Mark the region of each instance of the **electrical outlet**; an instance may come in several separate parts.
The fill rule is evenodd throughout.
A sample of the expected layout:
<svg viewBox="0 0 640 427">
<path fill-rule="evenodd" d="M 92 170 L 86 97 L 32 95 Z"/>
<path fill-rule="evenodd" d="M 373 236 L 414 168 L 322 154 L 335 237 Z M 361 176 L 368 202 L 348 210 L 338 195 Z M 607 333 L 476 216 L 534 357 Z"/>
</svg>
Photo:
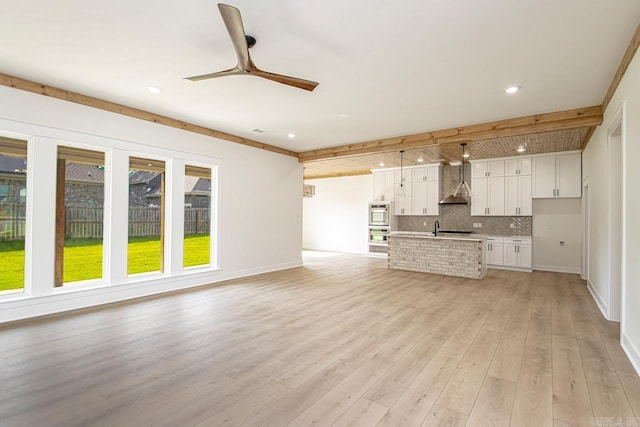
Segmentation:
<svg viewBox="0 0 640 427">
<path fill-rule="evenodd" d="M 511 229 L 515 229 L 516 227 L 515 223 L 510 223 L 510 227 Z"/>
<path fill-rule="evenodd" d="M 473 223 L 473 227 L 476 228 L 482 228 L 482 223 Z"/>
<path fill-rule="evenodd" d="M 423 221 L 423 226 L 426 226 L 427 225 L 426 221 Z"/>
</svg>

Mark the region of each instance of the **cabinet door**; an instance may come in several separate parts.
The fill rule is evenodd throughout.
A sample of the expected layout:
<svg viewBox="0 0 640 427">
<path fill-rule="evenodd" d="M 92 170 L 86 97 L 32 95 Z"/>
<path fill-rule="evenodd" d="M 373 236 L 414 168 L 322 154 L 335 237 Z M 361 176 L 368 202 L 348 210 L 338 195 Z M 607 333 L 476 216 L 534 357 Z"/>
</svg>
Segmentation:
<svg viewBox="0 0 640 427">
<path fill-rule="evenodd" d="M 487 162 L 488 176 L 491 177 L 504 177 L 505 175 L 505 164 L 504 160 L 493 160 Z"/>
<path fill-rule="evenodd" d="M 484 161 L 478 161 L 480 162 L 475 162 L 471 164 L 472 170 L 472 179 L 477 178 L 482 178 L 487 177 L 488 171 L 488 162 Z"/>
<path fill-rule="evenodd" d="M 440 165 L 436 164 L 437 165 L 426 166 L 427 171 L 427 181 L 439 181 L 440 169 Z"/>
<path fill-rule="evenodd" d="M 488 180 L 488 215 L 505 215 L 505 177 L 489 177 Z"/>
<path fill-rule="evenodd" d="M 502 243 L 492 243 L 492 254 L 493 258 L 492 261 L 492 265 L 504 265 L 504 244 Z"/>
<path fill-rule="evenodd" d="M 412 182 L 416 182 L 427 181 L 428 177 L 428 173 L 429 171 L 427 167 L 423 167 L 415 168 L 411 170 L 412 174 L 412 179 L 411 177 Z"/>
<path fill-rule="evenodd" d="M 410 196 L 412 187 L 411 183 L 405 183 L 402 190 L 399 183 L 395 185 L 395 192 L 394 211 L 396 215 L 411 215 L 411 198 Z M 407 196 L 402 194 L 406 192 Z"/>
<path fill-rule="evenodd" d="M 385 198 L 381 200 L 390 201 L 394 201 L 394 194 L 395 188 L 394 181 L 395 173 L 392 169 L 391 171 L 383 171 L 384 177 L 384 189 L 383 194 Z"/>
<path fill-rule="evenodd" d="M 580 153 L 556 154 L 556 197 L 581 197 L 581 188 L 582 184 L 581 179 L 581 157 Z"/>
<path fill-rule="evenodd" d="M 520 180 L 518 176 L 509 176 L 505 178 L 505 214 L 510 216 L 514 215 L 518 215 L 518 208 L 520 208 Z"/>
<path fill-rule="evenodd" d="M 395 176 L 394 180 L 395 184 L 405 183 L 411 181 L 411 170 L 405 169 L 403 168 L 402 172 L 400 169 L 393 171 L 395 172 Z"/>
<path fill-rule="evenodd" d="M 488 215 L 487 211 L 488 205 L 488 178 L 479 178 L 477 179 L 472 179 L 472 184 L 471 189 L 472 193 L 471 202 L 471 216 L 479 216 Z"/>
<path fill-rule="evenodd" d="M 518 175 L 519 165 L 519 159 L 515 158 L 511 158 L 513 159 L 506 159 L 505 162 L 505 176 L 514 176 Z"/>
<path fill-rule="evenodd" d="M 412 185 L 411 210 L 411 215 L 427 215 L 428 199 L 428 182 L 426 181 L 413 182 Z"/>
<path fill-rule="evenodd" d="M 440 188 L 439 181 L 427 181 L 427 196 L 426 211 L 427 215 L 433 216 L 440 215 L 440 207 L 439 203 L 440 199 Z"/>
<path fill-rule="evenodd" d="M 532 182 L 531 175 L 524 176 L 518 176 L 519 186 L 519 215 L 526 216 L 532 216 Z"/>
<path fill-rule="evenodd" d="M 519 160 L 518 170 L 518 175 L 531 175 L 532 171 L 532 161 L 531 157 L 521 157 L 517 159 Z"/>
<path fill-rule="evenodd" d="M 517 267 L 526 268 L 531 268 L 532 264 L 532 249 L 531 245 L 517 245 Z"/>
<path fill-rule="evenodd" d="M 555 156 L 548 156 L 534 157 L 532 161 L 532 175 L 533 179 L 532 194 L 533 198 L 554 198 L 555 182 Z"/>
<path fill-rule="evenodd" d="M 517 267 L 518 265 L 518 259 L 516 249 L 517 245 L 509 243 L 504 243 L 504 264 L 502 265 Z"/>
<path fill-rule="evenodd" d="M 385 177 L 384 172 L 373 172 L 373 196 L 372 200 L 377 201 L 382 201 L 386 199 L 384 199 Z"/>
</svg>

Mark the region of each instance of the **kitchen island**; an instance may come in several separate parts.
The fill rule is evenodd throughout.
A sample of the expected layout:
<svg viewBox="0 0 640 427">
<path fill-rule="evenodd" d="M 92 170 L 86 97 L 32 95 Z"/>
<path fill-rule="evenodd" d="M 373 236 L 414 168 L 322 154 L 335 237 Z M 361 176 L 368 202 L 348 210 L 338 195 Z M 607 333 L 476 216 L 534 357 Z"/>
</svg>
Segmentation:
<svg viewBox="0 0 640 427">
<path fill-rule="evenodd" d="M 433 235 L 433 233 L 400 231 L 390 233 L 389 240 L 388 268 L 395 269 L 429 273 L 478 279 L 484 279 L 487 270 L 485 249 L 486 243 L 486 236 L 482 235 Z"/>
</svg>

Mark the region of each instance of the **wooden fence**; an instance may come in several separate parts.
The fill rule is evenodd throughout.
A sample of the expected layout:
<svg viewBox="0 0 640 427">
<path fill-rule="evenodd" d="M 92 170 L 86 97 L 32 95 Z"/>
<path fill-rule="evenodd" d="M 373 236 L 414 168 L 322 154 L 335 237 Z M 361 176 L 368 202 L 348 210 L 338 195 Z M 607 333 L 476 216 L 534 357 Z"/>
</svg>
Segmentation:
<svg viewBox="0 0 640 427">
<path fill-rule="evenodd" d="M 65 207 L 65 238 L 100 238 L 103 234 L 103 208 L 95 207 Z M 158 207 L 129 207 L 129 237 L 151 237 L 160 236 L 161 213 Z M 0 240 L 23 240 L 25 235 L 25 204 L 8 204 L 0 203 Z M 210 234 L 210 210 L 206 208 L 185 208 L 184 235 L 205 234 Z"/>
</svg>

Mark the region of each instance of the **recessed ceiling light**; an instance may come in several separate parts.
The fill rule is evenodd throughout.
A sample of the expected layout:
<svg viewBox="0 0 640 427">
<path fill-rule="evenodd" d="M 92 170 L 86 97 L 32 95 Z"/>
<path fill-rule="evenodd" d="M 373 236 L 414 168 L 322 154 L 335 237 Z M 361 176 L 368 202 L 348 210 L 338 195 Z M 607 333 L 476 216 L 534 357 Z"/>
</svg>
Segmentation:
<svg viewBox="0 0 640 427">
<path fill-rule="evenodd" d="M 381 167 L 383 167 L 385 165 L 384 162 L 385 161 L 380 161 L 378 165 Z"/>
<path fill-rule="evenodd" d="M 416 160 L 420 163 L 424 162 L 424 158 L 421 156 Z"/>
<path fill-rule="evenodd" d="M 154 86 L 149 86 L 148 89 L 150 93 L 154 94 L 158 94 L 162 92 L 162 89 L 158 87 Z"/>
<path fill-rule="evenodd" d="M 518 86 L 512 86 L 507 88 L 506 87 L 505 92 L 508 94 L 513 94 L 519 91 L 520 89 L 520 87 Z"/>
<path fill-rule="evenodd" d="M 464 158 L 468 158 L 470 157 L 470 153 L 464 153 L 463 156 Z"/>
<path fill-rule="evenodd" d="M 515 150 L 519 153 L 521 153 L 525 152 L 525 148 L 524 147 L 520 147 Z"/>
<path fill-rule="evenodd" d="M 292 139 L 296 137 L 297 136 L 293 133 L 289 133 L 288 136 L 291 140 Z"/>
</svg>

